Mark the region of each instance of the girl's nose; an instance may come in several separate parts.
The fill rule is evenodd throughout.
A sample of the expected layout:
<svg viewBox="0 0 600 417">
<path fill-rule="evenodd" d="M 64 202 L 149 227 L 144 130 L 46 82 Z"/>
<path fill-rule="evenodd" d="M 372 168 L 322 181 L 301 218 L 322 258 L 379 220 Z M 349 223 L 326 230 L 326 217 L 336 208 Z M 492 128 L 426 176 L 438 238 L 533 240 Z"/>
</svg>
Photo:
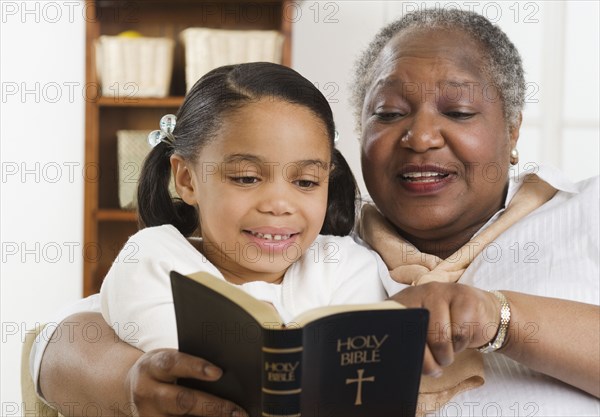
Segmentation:
<svg viewBox="0 0 600 417">
<path fill-rule="evenodd" d="M 258 210 L 261 212 L 279 216 L 282 215 L 291 214 L 295 212 L 295 205 L 294 196 L 291 188 L 291 184 L 286 181 L 282 181 L 279 183 L 272 183 L 265 187 L 261 191 L 259 198 Z"/>
</svg>

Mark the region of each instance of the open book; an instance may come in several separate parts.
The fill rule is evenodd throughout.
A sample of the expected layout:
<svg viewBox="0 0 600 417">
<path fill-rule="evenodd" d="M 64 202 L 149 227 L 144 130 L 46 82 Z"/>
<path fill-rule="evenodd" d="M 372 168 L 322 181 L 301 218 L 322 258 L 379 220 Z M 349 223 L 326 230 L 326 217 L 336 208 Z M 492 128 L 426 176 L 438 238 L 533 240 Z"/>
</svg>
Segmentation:
<svg viewBox="0 0 600 417">
<path fill-rule="evenodd" d="M 415 412 L 427 330 L 428 312 L 423 309 L 407 309 L 392 300 L 372 304 L 328 306 L 307 311 L 285 326 L 273 306 L 255 298 L 229 283 L 203 272 L 186 276 L 172 271 L 171 277 L 180 351 L 203 358 L 222 368 L 224 373 L 220 381 L 179 380 L 180 384 L 211 393 L 239 404 L 253 417 L 273 416 L 336 417 L 368 416 L 372 417 L 401 416 L 414 416 Z"/>
</svg>

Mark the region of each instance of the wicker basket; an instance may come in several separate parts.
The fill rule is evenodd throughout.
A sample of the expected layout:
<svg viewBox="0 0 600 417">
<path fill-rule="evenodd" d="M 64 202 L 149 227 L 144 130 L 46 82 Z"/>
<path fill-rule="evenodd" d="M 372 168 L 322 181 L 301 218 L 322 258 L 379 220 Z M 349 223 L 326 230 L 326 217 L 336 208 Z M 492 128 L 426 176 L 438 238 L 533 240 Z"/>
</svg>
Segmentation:
<svg viewBox="0 0 600 417">
<path fill-rule="evenodd" d="M 102 89 L 102 96 L 116 96 L 124 98 L 137 97 L 164 97 L 168 95 L 172 75 L 174 40 L 167 38 L 154 38 L 144 37 L 132 38 L 116 36 L 101 36 L 96 43 L 96 59 L 98 76 Z"/>
<path fill-rule="evenodd" d="M 121 208 L 128 209 L 135 209 L 137 206 L 137 187 L 144 160 L 151 149 L 147 141 L 147 138 L 150 131 L 133 130 L 119 130 L 117 133 L 117 149 L 119 176 L 119 201 Z M 177 196 L 172 177 L 169 189 L 171 196 Z"/>
<path fill-rule="evenodd" d="M 211 70 L 220 66 L 234 64 L 259 61 L 281 63 L 284 37 L 279 31 L 251 30 L 229 30 L 198 28 L 189 28 L 181 32 L 181 37 L 185 47 L 186 73 L 186 84 L 188 92 L 198 79 Z"/>
</svg>

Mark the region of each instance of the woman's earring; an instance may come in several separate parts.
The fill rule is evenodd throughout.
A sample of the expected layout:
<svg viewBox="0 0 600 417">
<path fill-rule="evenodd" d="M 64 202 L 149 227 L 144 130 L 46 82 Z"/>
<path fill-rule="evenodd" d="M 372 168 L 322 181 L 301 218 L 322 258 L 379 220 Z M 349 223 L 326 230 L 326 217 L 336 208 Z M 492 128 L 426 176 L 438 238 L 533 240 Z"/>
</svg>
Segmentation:
<svg viewBox="0 0 600 417">
<path fill-rule="evenodd" d="M 510 161 L 511 165 L 515 165 L 518 163 L 519 159 L 519 153 L 517 149 L 518 148 L 513 148 L 510 153 Z"/>
</svg>

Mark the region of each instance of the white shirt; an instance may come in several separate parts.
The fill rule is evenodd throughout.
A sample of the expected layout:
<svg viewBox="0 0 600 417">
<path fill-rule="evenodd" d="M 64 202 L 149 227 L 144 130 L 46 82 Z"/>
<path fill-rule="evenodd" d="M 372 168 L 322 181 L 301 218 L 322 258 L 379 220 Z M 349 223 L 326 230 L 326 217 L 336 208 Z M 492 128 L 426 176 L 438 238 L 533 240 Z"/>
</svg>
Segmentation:
<svg viewBox="0 0 600 417">
<path fill-rule="evenodd" d="M 39 387 L 39 374 L 43 353 L 57 324 L 70 315 L 80 312 L 101 312 L 106 320 L 123 340 L 145 351 L 160 348 L 177 348 L 177 334 L 169 274 L 172 269 L 184 275 L 200 271 L 205 271 L 223 279 L 222 274 L 173 226 L 165 225 L 141 230 L 130 238 L 113 264 L 103 283 L 100 294 L 91 295 L 60 312 L 47 326 L 49 330 L 34 343 L 30 358 L 30 369 L 38 395 L 42 397 Z M 350 237 L 324 236 L 320 235 L 300 259 L 291 265 L 285 274 L 281 285 L 262 282 L 249 282 L 240 287 L 257 298 L 272 303 L 286 323 L 301 313 L 312 308 L 329 305 L 367 303 L 380 301 L 387 298 L 382 283 L 383 276 L 388 275 L 387 267 L 376 253 L 358 244 Z"/>
<path fill-rule="evenodd" d="M 559 190 L 553 199 L 510 228 L 473 262 L 461 278 L 460 282 L 485 289 L 508 290 L 585 302 L 596 305 L 600 304 L 599 285 L 599 177 L 574 184 L 564 178 L 561 174 L 546 167 L 541 167 L 538 175 Z M 561 416 L 600 416 L 600 401 L 566 384 L 531 370 L 498 353 L 484 354 L 485 384 L 481 387 L 458 395 L 437 413 L 441 416 L 524 416 L 538 417 Z M 46 338 L 42 338 L 31 355 L 32 374 L 36 383 Z M 391 295 L 405 287 L 384 277 L 384 284 Z M 506 203 L 510 201 L 518 189 L 519 183 L 511 177 Z M 99 305 L 91 300 L 79 306 L 79 311 L 99 311 Z M 522 333 L 533 338 L 534 327 L 524 328 Z M 58 322 L 75 312 L 72 307 L 68 314 L 59 315 Z M 499 256 L 492 251 L 500 245 Z M 500 212 L 487 223 L 495 221 Z"/>
<path fill-rule="evenodd" d="M 178 348 L 175 315 L 169 273 L 174 270 L 184 275 L 200 271 L 207 272 L 224 280 L 220 271 L 209 261 L 171 224 L 143 229 L 129 239 L 124 250 L 131 254 L 131 247 L 136 248 L 135 262 L 115 261 L 103 282 L 100 293 L 102 315 L 107 322 L 123 340 L 144 351 L 160 348 Z M 324 236 L 320 235 L 301 257 L 288 268 L 280 285 L 258 281 L 249 282 L 238 286 L 254 297 L 272 304 L 285 322 L 290 322 L 297 315 L 310 309 L 326 305 L 366 303 L 381 301 L 385 296 L 381 278 L 388 273 L 386 267 L 376 253 L 355 243 L 350 237 Z"/>
<path fill-rule="evenodd" d="M 600 305 L 599 233 L 599 177 L 593 178 L 574 184 L 557 171 L 548 167 L 541 167 L 538 176 L 559 190 L 551 200 L 518 222 L 500 236 L 472 262 L 460 279 L 460 283 L 488 290 L 506 290 Z M 441 416 L 535 416 L 539 417 L 558 416 L 600 416 L 600 400 L 566 384 L 530 369 L 498 353 L 484 354 L 485 384 L 479 388 L 459 394 L 437 413 Z M 515 336 L 535 342 L 536 323 L 518 323 L 519 334 Z M 510 182 L 505 207 L 518 189 L 525 172 Z M 384 285 L 390 295 L 406 286 L 385 278 Z M 501 210 L 484 227 L 496 220 Z M 587 343 L 583 340 L 571 343 Z"/>
</svg>

